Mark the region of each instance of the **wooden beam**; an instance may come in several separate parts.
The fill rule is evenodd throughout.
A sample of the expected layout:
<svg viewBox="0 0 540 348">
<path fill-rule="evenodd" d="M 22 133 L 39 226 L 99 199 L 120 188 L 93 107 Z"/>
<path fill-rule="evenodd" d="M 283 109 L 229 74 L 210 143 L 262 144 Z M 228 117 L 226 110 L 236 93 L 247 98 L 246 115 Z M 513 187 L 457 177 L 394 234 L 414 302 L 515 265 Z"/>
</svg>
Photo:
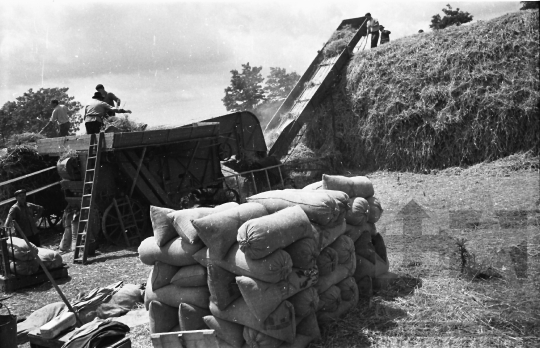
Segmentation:
<svg viewBox="0 0 540 348">
<path fill-rule="evenodd" d="M 144 147 L 143 150 L 141 157 L 139 161 L 136 174 L 134 180 L 133 178 L 133 183 L 130 190 L 129 194 L 129 198 L 131 198 L 137 181 L 141 168 L 146 153 L 147 147 Z"/>
<path fill-rule="evenodd" d="M 57 168 L 56 166 L 52 166 L 29 174 L 23 175 L 23 176 L 8 180 L 1 183 L 0 182 L 0 186 L 2 186 L 21 180 L 44 172 L 52 170 Z"/>
<path fill-rule="evenodd" d="M 157 197 L 144 181 L 138 179 L 136 185 L 141 192 L 146 199 L 147 199 L 150 204 L 157 206 L 163 206 L 163 202 Z M 133 180 L 135 179 L 136 175 L 136 170 L 126 157 L 123 152 L 118 152 L 117 156 L 118 156 L 120 164 L 125 173 Z"/>
</svg>

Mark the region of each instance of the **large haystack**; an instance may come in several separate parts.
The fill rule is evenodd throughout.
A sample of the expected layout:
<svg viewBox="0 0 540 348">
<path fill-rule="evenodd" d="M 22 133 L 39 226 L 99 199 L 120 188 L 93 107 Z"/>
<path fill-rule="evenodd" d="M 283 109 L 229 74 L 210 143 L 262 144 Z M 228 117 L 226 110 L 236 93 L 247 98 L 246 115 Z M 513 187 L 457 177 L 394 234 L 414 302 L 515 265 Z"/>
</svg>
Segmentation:
<svg viewBox="0 0 540 348">
<path fill-rule="evenodd" d="M 330 143 L 341 152 L 346 165 L 373 169 L 416 170 L 467 165 L 503 157 L 521 151 L 532 150 L 538 154 L 539 118 L 539 11 L 520 11 L 488 21 L 411 36 L 391 42 L 375 49 L 358 53 L 348 65 L 341 82 L 326 99 L 309 125 L 304 140 L 307 146 L 316 151 Z"/>
</svg>

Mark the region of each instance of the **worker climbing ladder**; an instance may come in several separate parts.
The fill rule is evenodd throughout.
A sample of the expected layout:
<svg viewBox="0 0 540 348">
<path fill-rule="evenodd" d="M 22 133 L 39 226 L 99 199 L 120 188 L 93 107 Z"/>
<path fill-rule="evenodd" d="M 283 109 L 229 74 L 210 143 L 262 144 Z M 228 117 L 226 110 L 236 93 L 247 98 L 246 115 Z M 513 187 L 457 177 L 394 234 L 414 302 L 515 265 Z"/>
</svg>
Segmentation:
<svg viewBox="0 0 540 348">
<path fill-rule="evenodd" d="M 77 233 L 76 245 L 74 253 L 74 262 L 85 264 L 89 253 L 89 245 L 97 235 L 99 231 L 99 214 L 96 205 L 96 195 L 94 195 L 94 186 L 98 181 L 101 156 L 104 140 L 104 133 L 100 131 L 99 135 L 93 134 L 91 136 L 86 165 L 81 203 L 80 214 Z"/>
</svg>

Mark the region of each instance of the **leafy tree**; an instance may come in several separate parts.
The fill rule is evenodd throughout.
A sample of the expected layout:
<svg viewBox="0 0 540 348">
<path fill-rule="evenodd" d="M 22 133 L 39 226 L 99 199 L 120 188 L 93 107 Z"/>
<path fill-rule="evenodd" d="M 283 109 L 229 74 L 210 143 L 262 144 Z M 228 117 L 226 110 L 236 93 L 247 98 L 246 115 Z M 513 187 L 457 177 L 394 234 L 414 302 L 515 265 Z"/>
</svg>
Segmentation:
<svg viewBox="0 0 540 348">
<path fill-rule="evenodd" d="M 236 70 L 231 70 L 232 77 L 231 80 L 231 85 L 225 89 L 225 96 L 222 100 L 227 111 L 254 111 L 257 105 L 261 103 L 265 99 L 264 92 L 261 84 L 264 80 L 261 74 L 262 67 L 251 67 L 248 63 L 242 65 L 242 72 L 240 73 Z"/>
<path fill-rule="evenodd" d="M 438 14 L 433 16 L 431 21 L 430 28 L 438 30 L 439 29 L 443 29 L 450 26 L 455 25 L 460 25 L 472 21 L 473 16 L 467 12 L 460 11 L 457 7 L 455 11 L 448 3 L 446 6 L 448 8 L 443 8 L 442 10 L 446 16 L 442 17 Z"/>
<path fill-rule="evenodd" d="M 294 87 L 296 83 L 301 77 L 295 72 L 287 73 L 285 68 L 271 67 L 270 70 L 270 75 L 267 76 L 265 84 L 264 91 L 267 93 L 266 98 L 271 101 L 280 100 L 278 99 L 286 98 L 289 93 Z"/>
<path fill-rule="evenodd" d="M 540 1 L 522 1 L 520 2 L 522 6 L 520 9 L 520 10 L 537 9 L 540 7 Z"/>
<path fill-rule="evenodd" d="M 65 87 L 63 88 L 42 88 L 36 91 L 31 89 L 15 100 L 17 101 L 7 101 L 0 110 L 0 127 L 1 139 L 5 142 L 11 135 L 26 132 L 37 133 L 46 125 L 54 109 L 50 102 L 51 100 L 56 99 L 59 103 L 68 107 L 68 114 L 71 123 L 70 134 L 79 130 L 79 126 L 82 121 L 82 116 L 77 113 L 83 106 L 66 93 L 69 88 Z M 58 132 L 57 127 L 50 125 L 42 134 L 50 137 L 57 136 Z"/>
</svg>

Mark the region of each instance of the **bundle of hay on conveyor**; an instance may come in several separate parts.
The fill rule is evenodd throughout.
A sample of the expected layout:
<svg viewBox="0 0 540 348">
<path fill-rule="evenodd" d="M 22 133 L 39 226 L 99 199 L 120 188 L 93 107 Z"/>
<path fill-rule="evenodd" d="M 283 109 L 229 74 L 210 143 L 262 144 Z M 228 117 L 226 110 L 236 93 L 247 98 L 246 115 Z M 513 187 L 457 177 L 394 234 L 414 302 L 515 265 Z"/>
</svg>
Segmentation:
<svg viewBox="0 0 540 348">
<path fill-rule="evenodd" d="M 324 57 L 327 59 L 339 55 L 348 44 L 354 35 L 356 34 L 357 30 L 349 25 L 345 25 L 339 30 L 335 31 L 323 49 Z"/>
<path fill-rule="evenodd" d="M 145 304 L 149 312 L 151 333 L 213 329 L 222 347 L 305 347 L 312 341 L 320 338 L 319 326 L 334 321 L 358 305 L 359 298 L 371 296 L 373 282 L 385 278 L 388 270 L 385 244 L 374 226 L 383 211 L 375 196 L 372 182 L 364 176 L 351 178 L 324 175 L 323 180 L 300 190 L 280 190 L 263 192 L 249 198 L 246 204 L 227 203 L 213 208 L 199 208 L 176 211 L 164 208 L 151 207 L 151 216 L 155 235 L 143 241 L 138 250 L 142 262 L 153 267 L 149 277 L 145 294 Z"/>
<path fill-rule="evenodd" d="M 490 20 L 402 38 L 373 49 L 359 52 L 348 65 L 340 83 L 323 102 L 308 125 L 303 141 L 316 152 L 335 136 L 340 140 L 332 142 L 336 149 L 341 152 L 345 163 L 367 169 L 411 170 L 416 171 L 428 168 L 439 169 L 493 160 L 531 149 L 538 154 L 540 84 L 539 79 L 539 11 L 521 11 Z"/>
</svg>

